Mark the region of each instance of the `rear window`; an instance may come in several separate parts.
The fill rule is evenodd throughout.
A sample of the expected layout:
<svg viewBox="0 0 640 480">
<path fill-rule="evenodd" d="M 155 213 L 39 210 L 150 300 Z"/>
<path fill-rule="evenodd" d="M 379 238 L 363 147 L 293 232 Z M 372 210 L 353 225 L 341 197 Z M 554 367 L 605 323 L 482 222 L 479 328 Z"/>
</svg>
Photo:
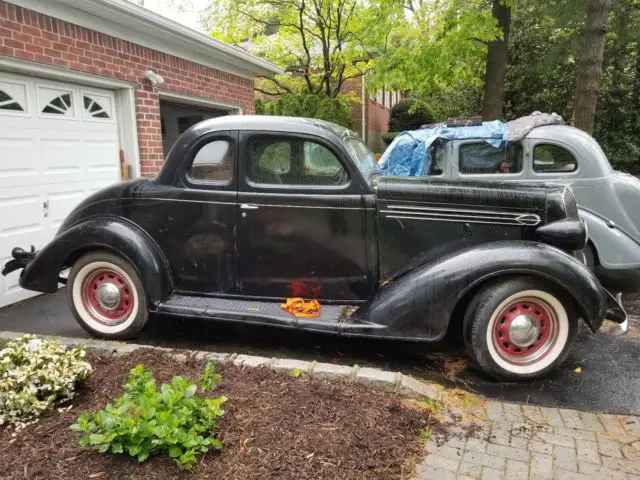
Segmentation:
<svg viewBox="0 0 640 480">
<path fill-rule="evenodd" d="M 521 172 L 523 167 L 523 151 L 522 146 L 518 143 L 508 144 L 503 148 L 496 148 L 483 141 L 482 142 L 462 144 L 459 148 L 459 171 L 464 174 L 512 174 Z"/>
<path fill-rule="evenodd" d="M 567 150 L 557 145 L 549 144 L 540 144 L 535 146 L 533 158 L 533 168 L 534 172 L 539 173 L 573 172 L 577 170 L 578 166 L 577 161 L 573 155 Z"/>
</svg>

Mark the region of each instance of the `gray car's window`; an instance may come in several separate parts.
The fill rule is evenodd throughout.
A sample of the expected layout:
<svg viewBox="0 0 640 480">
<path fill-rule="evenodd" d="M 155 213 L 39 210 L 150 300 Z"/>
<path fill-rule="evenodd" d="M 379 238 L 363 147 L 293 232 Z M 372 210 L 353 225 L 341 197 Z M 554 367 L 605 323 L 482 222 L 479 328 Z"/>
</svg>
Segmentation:
<svg viewBox="0 0 640 480">
<path fill-rule="evenodd" d="M 196 181 L 222 185 L 230 183 L 233 178 L 233 173 L 235 164 L 232 145 L 228 140 L 214 140 L 202 146 L 198 151 L 192 163 L 189 173 L 190 178 Z"/>
<path fill-rule="evenodd" d="M 496 148 L 483 141 L 482 142 L 462 144 L 459 148 L 459 171 L 464 174 L 511 174 L 521 172 L 523 167 L 523 151 L 522 146 L 518 143 L 508 144 L 503 148 Z"/>
<path fill-rule="evenodd" d="M 343 165 L 329 149 L 317 143 L 300 139 L 280 138 L 256 138 L 250 142 L 250 155 L 249 180 L 257 184 L 282 185 L 297 185 L 338 186 L 348 183 L 349 177 Z"/>
<path fill-rule="evenodd" d="M 537 173 L 564 173 L 576 171 L 578 167 L 576 158 L 567 150 L 559 146 L 551 144 L 540 144 L 535 146 L 533 157 L 533 170 Z"/>
</svg>

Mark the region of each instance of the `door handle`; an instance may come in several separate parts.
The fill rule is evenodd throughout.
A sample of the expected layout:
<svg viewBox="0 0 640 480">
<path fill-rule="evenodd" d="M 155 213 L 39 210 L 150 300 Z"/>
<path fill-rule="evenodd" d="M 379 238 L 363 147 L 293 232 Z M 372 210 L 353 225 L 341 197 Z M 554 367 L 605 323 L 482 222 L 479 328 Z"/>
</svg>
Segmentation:
<svg viewBox="0 0 640 480">
<path fill-rule="evenodd" d="M 241 204 L 240 207 L 243 210 L 256 210 L 258 209 L 258 205 L 250 204 Z"/>
</svg>

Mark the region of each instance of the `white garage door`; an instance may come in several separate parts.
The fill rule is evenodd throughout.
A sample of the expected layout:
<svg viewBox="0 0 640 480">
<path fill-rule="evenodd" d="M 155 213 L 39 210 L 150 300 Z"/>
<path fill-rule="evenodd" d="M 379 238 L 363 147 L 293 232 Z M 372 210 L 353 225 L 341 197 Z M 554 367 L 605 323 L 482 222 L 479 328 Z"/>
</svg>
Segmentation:
<svg viewBox="0 0 640 480">
<path fill-rule="evenodd" d="M 61 223 L 74 206 L 89 194 L 120 179 L 118 132 L 113 92 L 0 72 L 0 266 L 9 260 L 11 249 L 16 246 L 27 248 L 33 244 L 38 250 L 51 240 Z M 31 293 L 20 290 L 17 271 L 6 277 L 0 276 L 0 307 L 28 297 Z"/>
</svg>

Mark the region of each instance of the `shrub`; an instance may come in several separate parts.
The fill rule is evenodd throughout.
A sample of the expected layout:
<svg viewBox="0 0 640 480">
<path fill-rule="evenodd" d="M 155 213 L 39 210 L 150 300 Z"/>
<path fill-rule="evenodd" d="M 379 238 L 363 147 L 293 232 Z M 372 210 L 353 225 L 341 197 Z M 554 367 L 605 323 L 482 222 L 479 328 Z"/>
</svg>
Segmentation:
<svg viewBox="0 0 640 480">
<path fill-rule="evenodd" d="M 76 383 L 89 377 L 91 370 L 90 364 L 83 360 L 86 352 L 81 348 L 69 348 L 54 341 L 43 341 L 32 335 L 25 335 L 17 340 L 7 343 L 0 352 L 0 425 L 11 424 L 19 430 L 36 420 L 39 416 L 53 408 L 56 402 L 73 397 Z"/>
<path fill-rule="evenodd" d="M 221 395 L 214 399 L 197 395 L 198 386 L 182 376 L 174 376 L 169 384 L 163 384 L 159 391 L 152 373 L 140 364 L 131 370 L 128 380 L 124 387 L 124 395 L 94 414 L 83 413 L 71 427 L 75 431 L 83 433 L 80 442 L 81 446 L 96 448 L 101 453 L 125 453 L 142 462 L 152 456 L 166 452 L 182 469 L 188 469 L 195 465 L 197 453 L 206 453 L 210 446 L 219 449 L 222 443 L 214 437 L 218 419 L 224 412 L 221 407 L 226 398 Z M 198 384 L 203 393 L 213 390 L 221 378 L 215 373 L 213 365 L 209 362 Z"/>
<path fill-rule="evenodd" d="M 419 129 L 422 125 L 434 123 L 434 118 L 423 103 L 411 98 L 400 101 L 393 107 L 390 114 L 389 129 L 390 132 L 400 132 Z"/>
<path fill-rule="evenodd" d="M 386 146 L 389 146 L 400 132 L 389 132 L 387 133 L 382 135 L 381 138 L 383 142 Z"/>
<path fill-rule="evenodd" d="M 326 120 L 343 126 L 347 128 L 353 128 L 353 123 L 350 114 L 349 98 L 344 96 L 340 96 L 336 98 L 332 98 L 322 95 L 298 93 L 294 94 L 285 94 L 279 97 L 272 99 L 258 99 L 256 102 L 256 113 L 263 115 L 272 115 L 302 117 Z"/>
</svg>

